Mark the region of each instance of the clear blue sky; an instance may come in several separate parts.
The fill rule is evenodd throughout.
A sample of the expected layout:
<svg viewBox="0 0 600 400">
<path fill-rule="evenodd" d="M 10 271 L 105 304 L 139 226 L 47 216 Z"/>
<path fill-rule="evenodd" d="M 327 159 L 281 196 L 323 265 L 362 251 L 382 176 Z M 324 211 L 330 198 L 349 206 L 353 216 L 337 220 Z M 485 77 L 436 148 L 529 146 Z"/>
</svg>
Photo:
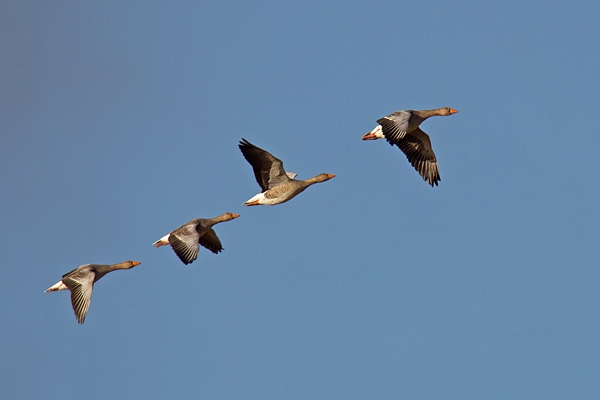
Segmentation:
<svg viewBox="0 0 600 400">
<path fill-rule="evenodd" d="M 122 398 L 293 399 L 600 399 L 599 174 L 598 147 L 600 2 L 398 2 L 394 1 L 314 2 L 130 2 L 20 1 L 0 6 L 0 279 L 0 389 L 4 399 Z M 382 141 L 364 142 L 359 138 L 375 126 L 377 119 L 399 109 L 426 109 L 446 106 L 460 110 L 457 115 L 429 119 L 421 127 L 430 134 L 443 177 L 438 188 L 428 187 L 399 152 Z M 242 208 L 241 204 L 260 190 L 236 145 L 242 136 L 279 157 L 303 179 L 326 171 L 337 178 L 312 187 L 289 203 L 273 207 Z M 192 218 L 215 216 L 228 211 L 242 216 L 215 228 L 226 250 L 217 256 L 203 249 L 195 263 L 184 266 L 169 248 L 152 248 L 152 242 Z M 84 263 L 115 263 L 130 259 L 143 262 L 136 269 L 111 273 L 96 285 L 86 323 L 77 325 L 67 292 L 42 293 L 66 272 Z"/>
</svg>

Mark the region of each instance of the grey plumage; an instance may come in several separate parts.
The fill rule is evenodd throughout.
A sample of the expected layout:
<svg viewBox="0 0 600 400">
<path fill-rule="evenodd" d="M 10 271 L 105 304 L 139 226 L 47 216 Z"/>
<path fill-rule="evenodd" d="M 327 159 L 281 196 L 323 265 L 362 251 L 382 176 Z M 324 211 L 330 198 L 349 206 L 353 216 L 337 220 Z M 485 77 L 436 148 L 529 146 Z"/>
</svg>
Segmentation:
<svg viewBox="0 0 600 400">
<path fill-rule="evenodd" d="M 196 260 L 199 252 L 199 244 L 216 254 L 223 250 L 222 244 L 215 232 L 212 228 L 215 224 L 233 219 L 239 217 L 239 214 L 225 213 L 217 217 L 209 219 L 198 218 L 188 222 L 176 229 L 154 243 L 155 247 L 170 244 L 176 254 L 185 265 L 189 264 Z"/>
<path fill-rule="evenodd" d="M 261 193 L 248 200 L 244 204 L 250 206 L 262 204 L 263 205 L 271 205 L 280 204 L 290 200 L 310 186 L 316 183 L 323 182 L 336 176 L 332 174 L 323 173 L 309 179 L 303 180 L 295 180 L 296 174 L 292 172 L 286 172 L 284 168 L 281 160 L 275 157 L 269 152 L 258 147 L 243 138 L 240 142 L 238 146 L 243 155 L 252 167 L 257 182 L 261 188 Z"/>
<path fill-rule="evenodd" d="M 126 261 L 121 263 L 109 265 L 99 264 L 84 264 L 63 275 L 60 281 L 45 291 L 47 292 L 65 290 L 69 290 L 71 294 L 71 302 L 74 313 L 79 324 L 83 324 L 90 306 L 94 283 L 101 279 L 105 275 L 110 272 L 120 269 L 129 269 L 140 264 L 138 261 Z"/>
<path fill-rule="evenodd" d="M 439 109 L 429 110 L 403 110 L 397 111 L 383 118 L 377 120 L 381 130 L 381 136 L 379 136 L 378 127 L 363 136 L 363 140 L 369 140 L 384 137 L 390 145 L 396 145 L 406 156 L 408 160 L 426 182 L 432 186 L 437 185 L 441 179 L 435 154 L 432 148 L 431 142 L 429 136 L 418 127 L 423 121 L 432 116 L 446 116 L 458 112 L 448 107 L 444 107 Z"/>
</svg>

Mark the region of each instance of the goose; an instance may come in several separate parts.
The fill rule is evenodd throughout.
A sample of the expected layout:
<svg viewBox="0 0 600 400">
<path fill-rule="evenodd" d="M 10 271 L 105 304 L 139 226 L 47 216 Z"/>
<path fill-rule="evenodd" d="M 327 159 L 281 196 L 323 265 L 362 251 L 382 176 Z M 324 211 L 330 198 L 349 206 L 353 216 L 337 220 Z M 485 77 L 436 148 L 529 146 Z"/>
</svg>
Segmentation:
<svg viewBox="0 0 600 400">
<path fill-rule="evenodd" d="M 236 214 L 228 212 L 214 218 L 208 219 L 204 219 L 200 218 L 190 221 L 154 242 L 153 245 L 157 247 L 170 244 L 176 254 L 185 265 L 189 264 L 196 260 L 198 255 L 200 245 L 216 254 L 222 251 L 223 248 L 219 239 L 212 227 L 216 224 L 238 218 L 240 214 Z"/>
<path fill-rule="evenodd" d="M 252 165 L 256 180 L 263 191 L 242 204 L 247 206 L 264 205 L 273 205 L 287 202 L 313 184 L 323 182 L 334 178 L 335 174 L 322 173 L 312 178 L 304 180 L 295 180 L 297 174 L 285 171 L 281 160 L 275 157 L 270 153 L 254 145 L 245 139 L 243 137 L 238 146 L 246 160 Z"/>
<path fill-rule="evenodd" d="M 85 320 L 90 304 L 94 283 L 101 279 L 106 274 L 115 270 L 130 269 L 141 264 L 137 261 L 126 261 L 121 263 L 109 265 L 93 264 L 84 264 L 69 272 L 63 275 L 61 280 L 46 290 L 45 293 L 54 291 L 67 290 L 71 291 L 71 301 L 75 316 L 79 324 L 83 324 Z"/>
<path fill-rule="evenodd" d="M 441 179 L 439 174 L 437 161 L 429 137 L 419 126 L 423 121 L 432 116 L 447 116 L 458 112 L 457 110 L 447 107 L 430 110 L 400 110 L 378 120 L 377 121 L 379 125 L 362 137 L 362 140 L 373 140 L 385 138 L 390 145 L 397 145 L 406 156 L 408 160 L 426 182 L 432 186 L 437 185 Z"/>
</svg>

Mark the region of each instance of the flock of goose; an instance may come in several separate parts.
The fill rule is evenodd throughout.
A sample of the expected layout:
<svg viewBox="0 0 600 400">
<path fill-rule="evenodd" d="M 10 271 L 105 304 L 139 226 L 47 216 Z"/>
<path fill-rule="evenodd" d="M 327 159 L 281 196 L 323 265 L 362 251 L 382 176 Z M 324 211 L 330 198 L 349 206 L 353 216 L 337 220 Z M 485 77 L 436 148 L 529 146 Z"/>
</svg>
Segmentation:
<svg viewBox="0 0 600 400">
<path fill-rule="evenodd" d="M 433 187 L 441 180 L 436 159 L 429 136 L 419 128 L 420 124 L 431 116 L 448 116 L 458 111 L 448 107 L 430 110 L 400 110 L 378 120 L 378 126 L 363 136 L 361 140 L 373 140 L 385 138 L 389 144 L 398 146 L 421 177 Z M 238 146 L 242 154 L 252 167 L 257 182 L 262 191 L 242 204 L 247 206 L 266 205 L 273 205 L 287 202 L 302 192 L 311 185 L 332 179 L 335 175 L 326 172 L 305 180 L 297 180 L 295 173 L 285 171 L 282 161 L 271 154 L 242 138 Z M 190 264 L 197 258 L 200 245 L 216 254 L 223 250 L 220 240 L 213 229 L 214 225 L 237 218 L 240 214 L 228 213 L 209 219 L 195 219 L 172 231 L 155 242 L 156 247 L 169 245 L 184 264 Z M 127 261 L 112 265 L 85 264 L 63 275 L 61 280 L 44 292 L 69 290 L 71 294 L 71 302 L 78 323 L 84 323 L 90 304 L 94 283 L 111 271 L 129 269 L 141 264 L 137 261 Z"/>
</svg>

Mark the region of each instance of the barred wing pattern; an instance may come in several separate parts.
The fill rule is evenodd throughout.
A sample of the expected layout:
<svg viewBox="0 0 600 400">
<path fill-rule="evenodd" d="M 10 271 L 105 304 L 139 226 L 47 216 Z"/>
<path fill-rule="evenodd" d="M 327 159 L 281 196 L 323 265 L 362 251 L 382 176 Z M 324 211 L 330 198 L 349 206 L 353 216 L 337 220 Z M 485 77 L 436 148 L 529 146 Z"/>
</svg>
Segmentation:
<svg viewBox="0 0 600 400">
<path fill-rule="evenodd" d="M 70 291 L 73 310 L 79 324 L 83 324 L 85 320 L 90 305 L 94 282 L 95 274 L 91 266 L 88 268 L 79 268 L 63 276 L 62 282 L 67 286 Z"/>
<path fill-rule="evenodd" d="M 439 173 L 436 157 L 432 148 L 429 136 L 419 128 L 417 128 L 395 144 L 399 147 L 406 156 L 408 160 L 421 176 L 426 181 L 432 186 L 437 185 L 441 179 Z"/>
<path fill-rule="evenodd" d="M 286 183 L 290 181 L 290 177 L 283 168 L 283 164 L 281 160 L 275 157 L 270 153 L 254 145 L 245 139 L 242 139 L 238 145 L 244 157 L 252 165 L 256 180 L 263 192 Z"/>
</svg>

